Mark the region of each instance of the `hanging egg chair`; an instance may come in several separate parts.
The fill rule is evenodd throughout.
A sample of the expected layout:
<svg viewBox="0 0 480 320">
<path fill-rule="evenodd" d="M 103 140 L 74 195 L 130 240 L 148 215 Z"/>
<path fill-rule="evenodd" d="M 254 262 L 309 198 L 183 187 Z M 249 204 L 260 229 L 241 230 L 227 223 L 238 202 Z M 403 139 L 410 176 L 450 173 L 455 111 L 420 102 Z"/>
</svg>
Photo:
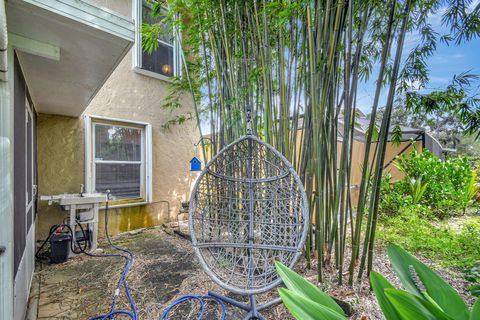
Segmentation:
<svg viewBox="0 0 480 320">
<path fill-rule="evenodd" d="M 208 293 L 248 312 L 244 319 L 264 319 L 259 311 L 280 302 L 279 298 L 257 306 L 254 295 L 265 292 L 280 284 L 281 280 L 275 269 L 275 261 L 279 261 L 292 268 L 301 256 L 307 233 L 308 219 L 308 209 L 306 196 L 300 179 L 287 159 L 270 145 L 262 141 L 251 133 L 250 120 L 251 109 L 247 107 L 247 135 L 236 140 L 218 153 L 205 167 L 197 180 L 191 195 L 189 213 L 189 228 L 194 250 L 204 270 L 218 285 L 231 292 L 242 295 L 248 295 L 250 302 L 245 304 L 212 292 Z"/>
</svg>

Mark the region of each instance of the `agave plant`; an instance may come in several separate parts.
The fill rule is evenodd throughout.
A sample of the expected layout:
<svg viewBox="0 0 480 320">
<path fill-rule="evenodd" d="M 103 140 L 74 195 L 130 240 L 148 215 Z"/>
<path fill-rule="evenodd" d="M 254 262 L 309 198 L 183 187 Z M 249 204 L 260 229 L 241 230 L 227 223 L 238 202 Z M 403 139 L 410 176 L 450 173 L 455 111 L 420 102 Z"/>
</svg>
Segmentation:
<svg viewBox="0 0 480 320">
<path fill-rule="evenodd" d="M 372 288 L 384 315 L 387 320 L 435 319 L 452 320 L 480 320 L 480 300 L 478 298 L 471 311 L 456 290 L 449 285 L 437 274 L 420 261 L 398 246 L 392 244 L 388 248 L 388 256 L 395 272 L 402 283 L 404 290 L 396 288 L 384 277 L 376 272 L 372 272 L 370 276 Z M 279 294 L 286 307 L 295 318 L 305 320 L 336 319 L 343 319 L 347 318 L 342 308 L 330 297 L 314 285 L 281 263 L 277 263 L 277 270 L 287 288 L 279 288 Z"/>
</svg>

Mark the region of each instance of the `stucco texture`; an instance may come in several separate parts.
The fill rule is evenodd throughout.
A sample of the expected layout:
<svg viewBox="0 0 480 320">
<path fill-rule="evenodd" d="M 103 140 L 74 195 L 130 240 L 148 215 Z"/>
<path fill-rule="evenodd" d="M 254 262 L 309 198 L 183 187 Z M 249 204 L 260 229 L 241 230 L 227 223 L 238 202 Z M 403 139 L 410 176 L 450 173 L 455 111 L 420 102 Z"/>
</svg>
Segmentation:
<svg viewBox="0 0 480 320">
<path fill-rule="evenodd" d="M 132 50 L 125 57 L 90 103 L 83 114 L 147 122 L 152 125 L 152 190 L 152 204 L 131 207 L 110 209 L 109 231 L 113 234 L 138 228 L 152 226 L 176 219 L 181 202 L 189 199 L 191 187 L 198 174 L 189 171 L 189 162 L 195 153 L 194 144 L 200 138 L 194 121 L 188 121 L 181 125 L 173 125 L 167 130 L 161 126 L 177 114 L 194 113 L 190 96 L 187 92 L 182 100 L 182 108 L 172 111 L 161 109 L 161 102 L 167 96 L 168 82 L 136 73 L 132 69 Z M 83 117 L 77 118 L 40 114 L 38 118 L 38 173 L 39 195 L 46 195 L 80 191 L 80 186 L 84 181 L 85 163 L 84 122 Z M 52 224 L 60 223 L 65 216 L 57 205 L 48 206 L 45 202 L 39 202 L 37 238 L 44 238 Z M 127 0 L 106 1 L 95 2 L 130 17 L 131 1 Z M 166 203 L 161 201 L 168 201 L 170 205 L 170 212 L 168 212 Z M 100 233 L 103 228 L 102 222 L 100 222 Z M 102 212 L 100 220 L 104 221 Z"/>
<path fill-rule="evenodd" d="M 81 119 L 54 115 L 38 114 L 37 119 L 37 139 L 38 195 L 51 194 L 72 193 L 80 191 L 80 186 L 84 181 L 84 155 L 83 130 L 81 126 Z M 38 201 L 37 230 L 42 237 L 45 235 L 52 224 L 61 223 L 64 216 L 56 206 L 50 206 L 44 201 Z"/>
</svg>

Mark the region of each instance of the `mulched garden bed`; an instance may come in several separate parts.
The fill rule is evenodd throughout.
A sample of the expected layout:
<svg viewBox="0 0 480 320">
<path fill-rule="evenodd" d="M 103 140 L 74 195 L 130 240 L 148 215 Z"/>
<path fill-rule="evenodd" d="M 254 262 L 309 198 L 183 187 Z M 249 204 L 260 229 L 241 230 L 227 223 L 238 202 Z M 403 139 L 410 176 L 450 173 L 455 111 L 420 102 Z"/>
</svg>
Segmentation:
<svg viewBox="0 0 480 320">
<path fill-rule="evenodd" d="M 210 290 L 224 294 L 228 293 L 211 281 L 201 268 L 195 257 L 189 241 L 167 229 L 159 227 L 121 234 L 113 238 L 115 243 L 132 251 L 135 255 L 135 261 L 128 275 L 128 280 L 139 314 L 139 320 L 153 319 L 158 320 L 165 309 L 178 297 L 189 294 L 205 295 Z M 38 319 L 86 319 L 109 311 L 116 283 L 123 267 L 123 262 L 116 258 L 94 258 L 82 255 L 62 264 L 56 265 L 38 264 L 35 277 L 40 285 L 40 291 L 38 305 Z M 349 303 L 353 309 L 352 319 L 359 319 L 365 316 L 369 319 L 384 319 L 370 290 L 367 280 L 353 287 L 337 284 L 335 273 L 332 267 L 327 267 L 324 283 L 316 283 L 316 267 L 314 263 L 312 270 L 307 270 L 305 261 L 301 260 L 297 265 L 296 270 L 334 297 Z M 468 284 L 463 280 L 461 272 L 454 269 L 434 268 L 465 297 L 470 306 L 474 300 L 467 290 Z M 384 249 L 378 248 L 375 257 L 374 268 L 396 285 L 400 284 L 393 272 Z M 170 319 L 198 319 L 198 304 L 191 302 L 173 310 Z M 266 319 L 293 319 L 282 304 L 263 312 Z M 207 305 L 208 314 L 205 319 L 218 319 L 218 308 L 213 302 Z M 227 305 L 229 311 L 227 319 L 242 319 L 242 313 L 236 309 Z M 260 302 L 268 300 L 276 296 L 276 290 L 257 296 Z M 122 291 L 119 301 L 119 308 L 129 310 L 127 301 Z M 421 259 L 431 267 L 432 262 Z M 101 246 L 107 252 L 111 251 L 107 247 Z"/>
</svg>

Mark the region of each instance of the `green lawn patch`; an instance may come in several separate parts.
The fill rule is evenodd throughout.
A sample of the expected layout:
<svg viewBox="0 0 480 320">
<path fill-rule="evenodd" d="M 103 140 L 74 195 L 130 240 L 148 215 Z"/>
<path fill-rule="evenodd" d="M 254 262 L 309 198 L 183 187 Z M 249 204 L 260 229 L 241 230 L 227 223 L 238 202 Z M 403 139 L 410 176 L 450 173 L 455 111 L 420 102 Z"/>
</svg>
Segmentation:
<svg viewBox="0 0 480 320">
<path fill-rule="evenodd" d="M 399 214 L 391 217 L 383 216 L 379 222 L 379 228 L 377 232 L 379 241 L 398 244 L 408 251 L 420 254 L 439 262 L 443 265 L 464 268 L 472 267 L 478 261 L 480 261 L 480 216 L 467 216 L 454 226 L 450 225 L 447 221 L 432 221 L 430 217 L 424 214 L 421 206 L 413 206 L 400 209 Z"/>
</svg>

